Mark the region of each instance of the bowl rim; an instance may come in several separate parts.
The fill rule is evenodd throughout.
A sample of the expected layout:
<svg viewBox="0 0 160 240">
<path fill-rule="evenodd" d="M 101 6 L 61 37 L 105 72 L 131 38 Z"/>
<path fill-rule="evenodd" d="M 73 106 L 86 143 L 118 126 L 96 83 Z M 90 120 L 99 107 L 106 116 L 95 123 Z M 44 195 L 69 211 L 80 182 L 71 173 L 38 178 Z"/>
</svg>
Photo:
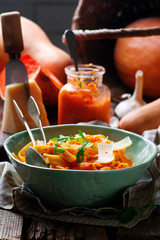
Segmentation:
<svg viewBox="0 0 160 240">
<path fill-rule="evenodd" d="M 116 128 L 114 128 L 107 126 L 100 125 L 96 125 L 90 124 L 92 125 L 81 123 L 77 124 L 65 124 L 57 125 L 43 126 L 44 130 L 47 129 L 51 128 L 72 127 L 78 126 L 95 128 L 104 128 L 112 130 L 116 132 L 123 132 L 125 133 L 141 139 L 152 146 L 153 147 L 155 151 L 154 152 L 148 161 L 146 162 L 141 163 L 141 164 L 129 167 L 120 169 L 102 170 L 91 170 L 67 169 L 60 169 L 48 168 L 30 165 L 26 163 L 22 162 L 15 158 L 12 154 L 8 149 L 7 144 L 10 140 L 18 134 L 26 134 L 27 132 L 27 130 L 21 131 L 14 134 L 13 134 L 6 139 L 4 143 L 4 148 L 8 155 L 20 164 L 21 164 L 30 168 L 33 168 L 50 171 L 71 172 L 92 173 L 94 172 L 99 173 L 105 172 L 106 173 L 121 172 L 130 170 L 135 169 L 139 167 L 141 167 L 147 163 L 149 163 L 149 164 L 153 161 L 156 156 L 158 152 L 158 148 L 156 144 L 153 142 L 147 139 L 141 135 L 125 130 Z M 33 128 L 32 130 L 33 132 L 39 130 L 39 128 Z"/>
</svg>

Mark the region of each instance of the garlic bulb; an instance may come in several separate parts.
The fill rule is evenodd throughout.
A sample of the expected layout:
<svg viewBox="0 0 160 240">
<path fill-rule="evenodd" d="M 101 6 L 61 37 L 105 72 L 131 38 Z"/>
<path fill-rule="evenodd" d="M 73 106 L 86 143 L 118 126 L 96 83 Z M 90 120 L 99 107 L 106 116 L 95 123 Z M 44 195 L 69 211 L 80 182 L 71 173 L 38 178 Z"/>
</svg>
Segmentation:
<svg viewBox="0 0 160 240">
<path fill-rule="evenodd" d="M 132 96 L 129 94 L 124 94 L 120 97 L 124 98 L 127 97 L 127 98 L 128 99 L 124 100 L 117 105 L 115 109 L 115 114 L 119 117 L 117 118 L 122 118 L 125 114 L 145 104 L 146 104 L 143 100 L 143 71 L 139 70 L 138 70 L 135 75 L 135 80 L 136 80 L 134 92 Z"/>
</svg>

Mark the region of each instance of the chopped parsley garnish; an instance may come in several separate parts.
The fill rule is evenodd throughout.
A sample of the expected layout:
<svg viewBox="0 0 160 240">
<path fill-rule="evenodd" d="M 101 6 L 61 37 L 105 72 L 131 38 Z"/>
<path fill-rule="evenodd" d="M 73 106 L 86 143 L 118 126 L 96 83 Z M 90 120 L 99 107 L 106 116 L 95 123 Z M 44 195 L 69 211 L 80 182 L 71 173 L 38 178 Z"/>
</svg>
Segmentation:
<svg viewBox="0 0 160 240">
<path fill-rule="evenodd" d="M 52 138 L 53 143 L 54 142 L 58 141 L 59 142 L 64 142 L 74 139 L 74 136 L 70 135 L 70 136 L 59 135 L 59 138 L 57 137 Z"/>
<path fill-rule="evenodd" d="M 79 137 L 75 137 L 71 135 L 69 136 L 59 135 L 59 137 L 56 137 L 52 138 L 53 143 L 54 142 L 58 142 L 57 143 L 53 145 L 54 151 L 53 153 L 55 154 L 58 153 L 62 153 L 66 151 L 62 149 L 57 147 L 59 145 L 63 143 L 61 142 L 67 143 L 65 142 L 70 141 L 74 140 L 72 141 L 82 142 L 83 146 L 82 144 L 78 149 L 76 156 L 77 162 L 80 163 L 81 163 L 81 162 L 84 157 L 84 148 L 86 148 L 88 144 L 90 145 L 91 143 L 84 135 L 80 129 L 78 132 Z"/>
<path fill-rule="evenodd" d="M 79 132 L 79 136 L 86 142 L 88 143 L 89 142 L 88 138 L 87 140 L 81 130 L 77 131 Z"/>
<path fill-rule="evenodd" d="M 64 153 L 66 151 L 60 148 L 58 148 L 56 147 L 60 144 L 58 143 L 56 144 L 54 144 L 53 147 L 54 148 L 53 152 L 54 154 L 59 153 Z"/>
<path fill-rule="evenodd" d="M 84 144 L 80 147 L 79 146 L 76 156 L 78 164 L 79 163 L 81 163 L 81 159 L 85 158 L 84 157 L 84 149 L 88 144 L 88 142 Z"/>
<path fill-rule="evenodd" d="M 84 144 L 79 148 L 78 149 L 76 156 L 78 164 L 79 163 L 81 163 L 81 159 L 85 158 L 84 157 L 84 148 L 86 148 L 89 143 L 90 145 L 90 141 L 87 139 L 85 137 L 81 130 L 77 131 L 79 132 L 79 136 L 84 140 Z"/>
</svg>

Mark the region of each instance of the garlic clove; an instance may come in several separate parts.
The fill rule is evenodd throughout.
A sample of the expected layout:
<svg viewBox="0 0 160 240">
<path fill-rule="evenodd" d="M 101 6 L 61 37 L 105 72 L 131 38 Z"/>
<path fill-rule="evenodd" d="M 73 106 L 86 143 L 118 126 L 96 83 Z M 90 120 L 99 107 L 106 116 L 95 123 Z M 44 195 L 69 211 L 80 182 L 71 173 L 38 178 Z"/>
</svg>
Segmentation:
<svg viewBox="0 0 160 240">
<path fill-rule="evenodd" d="M 113 116 L 110 118 L 110 122 L 109 126 L 113 128 L 118 128 L 119 122 L 119 118 L 115 117 L 117 116 Z"/>
<path fill-rule="evenodd" d="M 124 115 L 133 110 L 145 104 L 146 104 L 143 99 L 142 97 L 143 93 L 143 71 L 139 70 L 138 70 L 135 75 L 135 88 L 132 96 L 128 94 L 123 94 L 122 97 L 128 97 L 128 99 L 122 101 L 117 105 L 115 109 L 115 113 L 117 116 L 117 117 L 121 119 Z"/>
<path fill-rule="evenodd" d="M 125 99 L 125 100 L 130 98 L 131 96 L 131 94 L 129 93 L 125 93 L 121 95 L 121 99 Z"/>
</svg>

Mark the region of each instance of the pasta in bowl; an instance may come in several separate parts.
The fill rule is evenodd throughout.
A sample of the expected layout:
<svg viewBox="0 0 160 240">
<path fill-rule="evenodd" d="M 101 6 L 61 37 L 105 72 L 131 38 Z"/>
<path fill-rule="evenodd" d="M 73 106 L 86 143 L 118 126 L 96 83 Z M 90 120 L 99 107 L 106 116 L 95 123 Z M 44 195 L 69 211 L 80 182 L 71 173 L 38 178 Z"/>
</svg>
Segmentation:
<svg viewBox="0 0 160 240">
<path fill-rule="evenodd" d="M 39 129 L 33 129 L 32 131 L 37 142 L 36 149 L 43 157 L 49 166 L 49 168 L 40 167 L 29 165 L 25 163 L 25 152 L 27 147 L 31 145 L 28 133 L 25 131 L 10 136 L 5 142 L 4 146 L 10 160 L 18 173 L 25 183 L 40 199 L 43 203 L 55 207 L 61 207 L 84 206 L 92 207 L 105 206 L 110 204 L 116 199 L 121 196 L 122 191 L 127 187 L 136 183 L 153 160 L 157 153 L 157 148 L 155 144 L 145 139 L 139 135 L 125 131 L 102 126 L 88 125 L 71 124 L 67 125 L 63 125 L 43 127 L 47 138 L 47 145 L 43 146 L 40 141 L 41 137 Z"/>
<path fill-rule="evenodd" d="M 87 170 L 103 170 L 120 169 L 136 165 L 125 155 L 125 148 L 131 146 L 132 142 L 128 136 L 125 138 L 117 142 L 112 141 L 102 134 L 91 135 L 84 133 L 80 130 L 78 130 L 78 134 L 66 136 L 62 135 L 62 134 L 58 137 L 54 137 L 49 140 L 45 146 L 41 140 L 36 142 L 35 150 L 39 153 L 50 168 L 58 169 Z M 13 153 L 13 156 L 22 162 L 26 162 L 25 154 L 28 147 L 33 146 L 32 141 L 26 145 L 19 151 L 17 155 Z"/>
</svg>

